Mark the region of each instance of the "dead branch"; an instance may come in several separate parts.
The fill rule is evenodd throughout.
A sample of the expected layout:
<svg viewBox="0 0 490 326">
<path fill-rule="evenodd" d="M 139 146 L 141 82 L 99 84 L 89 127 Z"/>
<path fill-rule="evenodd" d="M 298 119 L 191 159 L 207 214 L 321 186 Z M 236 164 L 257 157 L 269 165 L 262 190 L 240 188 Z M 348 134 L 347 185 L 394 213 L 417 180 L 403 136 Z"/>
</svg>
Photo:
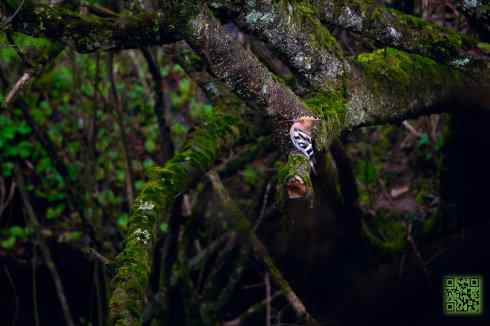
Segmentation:
<svg viewBox="0 0 490 326">
<path fill-rule="evenodd" d="M 7 108 L 9 104 L 10 104 L 21 89 L 32 79 L 33 75 L 32 71 L 27 71 L 20 77 L 12 88 L 7 95 L 3 104 L 3 108 Z"/>
</svg>

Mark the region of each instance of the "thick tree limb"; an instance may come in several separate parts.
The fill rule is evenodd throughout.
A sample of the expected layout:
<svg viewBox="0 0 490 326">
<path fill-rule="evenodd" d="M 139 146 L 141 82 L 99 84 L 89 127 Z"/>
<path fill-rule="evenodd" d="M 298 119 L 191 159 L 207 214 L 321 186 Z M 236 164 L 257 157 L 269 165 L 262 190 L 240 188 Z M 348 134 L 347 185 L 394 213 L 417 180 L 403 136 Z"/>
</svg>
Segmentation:
<svg viewBox="0 0 490 326">
<path fill-rule="evenodd" d="M 376 1 L 368 0 L 356 0 L 352 1 L 338 0 L 315 0 L 316 11 L 323 22 L 327 24 L 337 26 L 361 34 L 376 41 L 383 46 L 388 46 L 423 55 L 447 62 L 461 57 L 469 50 L 477 47 L 477 41 L 456 32 L 428 22 L 414 16 L 404 14 L 387 8 Z"/>
<path fill-rule="evenodd" d="M 235 91 L 240 97 L 252 105 L 265 111 L 273 125 L 274 135 L 278 144 L 282 147 L 282 151 L 287 153 L 291 150 L 290 146 L 289 129 L 292 124 L 291 120 L 304 116 L 313 116 L 314 114 L 289 88 L 277 81 L 271 72 L 250 52 L 246 50 L 224 30 L 220 23 L 204 6 L 200 12 L 189 22 L 184 36 L 188 42 L 207 62 L 212 73 L 219 78 Z M 309 164 L 302 162 L 306 164 L 304 168 L 309 170 Z M 306 173 L 297 178 L 307 177 Z M 309 183 L 308 179 L 302 182 Z"/>
<path fill-rule="evenodd" d="M 326 28 L 322 26 L 319 20 L 315 15 L 315 8 L 306 2 L 299 4 L 287 1 L 281 2 L 258 1 L 254 2 L 245 2 L 237 20 L 240 26 L 257 35 L 283 57 L 291 68 L 297 73 L 311 86 L 317 88 L 327 83 L 336 84 L 341 80 L 346 63 L 342 55 L 342 50 L 335 39 Z"/>
<path fill-rule="evenodd" d="M 79 52 L 84 53 L 98 50 L 138 48 L 146 46 L 157 45 L 170 42 L 174 42 L 178 39 L 175 21 L 176 17 L 173 13 L 153 12 L 139 12 L 135 16 L 127 13 L 121 14 L 114 17 L 102 17 L 94 15 L 83 15 L 77 12 L 61 7 L 53 7 L 43 4 L 35 4 L 33 0 L 26 2 L 5 29 L 24 33 L 36 37 L 41 36 L 60 41 L 75 48 Z"/>
</svg>

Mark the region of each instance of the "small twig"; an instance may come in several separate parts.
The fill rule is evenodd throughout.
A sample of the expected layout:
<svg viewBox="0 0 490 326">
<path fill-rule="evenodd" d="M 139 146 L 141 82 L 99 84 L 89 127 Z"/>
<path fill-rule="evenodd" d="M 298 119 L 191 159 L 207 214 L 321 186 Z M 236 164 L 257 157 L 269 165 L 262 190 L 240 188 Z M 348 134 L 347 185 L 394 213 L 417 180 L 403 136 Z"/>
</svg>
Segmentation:
<svg viewBox="0 0 490 326">
<path fill-rule="evenodd" d="M 270 305 L 271 299 L 271 289 L 270 278 L 269 273 L 266 273 L 264 279 L 265 286 L 266 292 L 266 326 L 271 326 L 271 303 Z"/>
<path fill-rule="evenodd" d="M 32 71 L 28 70 L 30 71 L 25 72 L 18 80 L 14 86 L 9 92 L 6 97 L 3 106 L 5 108 L 9 107 L 8 106 L 13 100 L 17 94 L 25 85 L 28 81 L 32 79 L 33 76 Z"/>
<path fill-rule="evenodd" d="M 12 287 L 13 295 L 15 298 L 15 310 L 14 310 L 12 322 L 12 326 L 15 326 L 18 319 L 19 305 L 19 298 L 17 294 L 17 292 L 14 281 L 13 280 L 9 271 L 8 270 L 7 266 L 4 266 L 4 271 L 6 275 L 10 285 Z"/>
<path fill-rule="evenodd" d="M 274 293 L 274 294 L 255 304 L 250 307 L 243 313 L 238 317 L 232 320 L 223 322 L 223 326 L 238 326 L 242 324 L 246 319 L 262 310 L 265 306 L 269 305 L 270 307 L 271 302 L 282 295 L 281 291 L 278 291 Z"/>
<path fill-rule="evenodd" d="M 100 262 L 105 265 L 109 265 L 111 262 L 112 261 L 105 257 L 94 249 L 95 248 L 87 247 L 86 248 L 82 248 L 82 252 L 91 259 L 93 259 Z"/>
<path fill-rule="evenodd" d="M 405 120 L 405 121 L 402 122 L 402 125 L 411 133 L 418 137 L 419 135 L 420 137 L 420 132 L 417 131 L 409 122 Z"/>
<path fill-rule="evenodd" d="M 108 77 L 109 79 L 112 96 L 114 100 L 115 115 L 117 123 L 119 126 L 120 140 L 122 144 L 123 150 L 123 154 L 126 167 L 126 189 L 128 201 L 131 205 L 134 200 L 134 184 L 133 171 L 131 159 L 129 149 L 129 144 L 125 124 L 124 126 L 123 109 L 122 101 L 118 93 L 115 80 L 114 71 L 114 54 L 110 53 L 107 60 Z"/>
<path fill-rule="evenodd" d="M 233 235 L 230 233 L 226 233 L 213 242 L 207 247 L 206 248 L 201 250 L 198 254 L 189 260 L 188 264 L 190 269 L 192 269 L 199 265 L 202 262 L 208 259 L 221 245 L 229 240 Z"/>
<path fill-rule="evenodd" d="M 268 200 L 269 195 L 272 187 L 271 182 L 268 182 L 266 186 L 265 192 L 263 198 L 261 208 L 259 214 L 259 215 L 253 229 L 254 232 L 257 232 L 256 231 L 260 225 L 264 217 L 265 213 L 265 211 Z"/>
<path fill-rule="evenodd" d="M 2 26 L 0 27 L 4 27 L 7 26 L 20 11 L 24 4 L 25 0 L 22 0 L 18 7 L 11 16 L 5 19 L 1 22 Z"/>
<path fill-rule="evenodd" d="M 427 266 L 431 264 L 434 259 L 435 261 L 435 259 L 443 254 L 449 250 L 447 248 L 443 248 L 443 249 L 436 253 L 425 261 L 425 265 Z"/>
<path fill-rule="evenodd" d="M 39 315 L 38 303 L 37 296 L 37 277 L 36 273 L 37 269 L 37 244 L 34 244 L 33 249 L 32 270 L 32 283 L 33 289 L 32 293 L 33 305 L 33 312 L 35 324 L 35 326 L 40 326 Z"/>
<path fill-rule="evenodd" d="M 12 181 L 8 192 L 8 196 L 5 187 L 5 183 L 4 178 L 0 178 L 0 220 L 1 222 L 1 218 L 4 211 L 8 206 L 12 200 L 15 193 L 16 183 Z"/>
<path fill-rule="evenodd" d="M 413 237 L 412 232 L 413 224 L 409 222 L 407 226 L 406 224 L 407 230 L 407 240 L 409 243 L 413 251 L 416 256 L 419 263 L 422 268 L 425 275 L 430 286 L 431 285 L 432 285 L 430 278 L 430 274 L 419 250 L 418 249 Z"/>
<path fill-rule="evenodd" d="M 241 287 L 243 288 L 241 289 L 247 290 L 245 289 L 249 289 L 265 286 L 265 284 L 261 282 L 259 283 L 253 284 Z"/>
</svg>

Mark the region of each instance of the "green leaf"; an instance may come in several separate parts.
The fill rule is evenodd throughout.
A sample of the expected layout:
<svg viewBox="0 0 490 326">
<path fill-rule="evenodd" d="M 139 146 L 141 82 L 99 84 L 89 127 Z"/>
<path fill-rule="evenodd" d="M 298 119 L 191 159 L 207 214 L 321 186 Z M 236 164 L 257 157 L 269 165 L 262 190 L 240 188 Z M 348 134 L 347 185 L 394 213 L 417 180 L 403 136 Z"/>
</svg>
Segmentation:
<svg viewBox="0 0 490 326">
<path fill-rule="evenodd" d="M 150 153 L 154 153 L 156 149 L 156 145 L 155 141 L 151 139 L 147 139 L 145 142 L 145 149 Z"/>
<path fill-rule="evenodd" d="M 127 227 L 128 221 L 128 214 L 122 214 L 122 215 L 118 217 L 117 221 L 117 225 L 123 229 L 125 229 Z"/>
<path fill-rule="evenodd" d="M 14 138 L 15 137 L 16 129 L 12 124 L 1 129 L 0 137 L 5 139 L 10 140 Z"/>
<path fill-rule="evenodd" d="M 66 240 L 69 241 L 77 241 L 81 239 L 82 235 L 83 234 L 79 231 L 69 231 L 64 234 Z"/>
<path fill-rule="evenodd" d="M 11 249 L 15 246 L 16 242 L 16 238 L 12 236 L 4 240 L 3 239 L 0 243 L 0 246 L 5 249 Z"/>
<path fill-rule="evenodd" d="M 31 156 L 33 147 L 31 143 L 27 141 L 21 141 L 17 146 L 17 152 L 20 157 L 25 159 L 26 158 L 30 156 Z"/>
<path fill-rule="evenodd" d="M 168 224 L 166 223 L 161 223 L 160 226 L 160 231 L 163 233 L 167 233 L 168 231 Z"/>
<path fill-rule="evenodd" d="M 366 184 L 371 184 L 375 182 L 377 178 L 377 172 L 376 168 L 372 162 L 368 160 L 363 160 L 358 163 L 361 166 L 357 169 L 360 171 L 358 177 L 362 183 Z"/>
<path fill-rule="evenodd" d="M 11 236 L 17 238 L 23 238 L 26 236 L 26 232 L 25 232 L 24 228 L 17 226 L 12 226 L 9 231 Z"/>
<path fill-rule="evenodd" d="M 189 92 L 190 88 L 190 80 L 188 79 L 182 79 L 179 84 L 179 91 L 184 94 L 187 94 Z"/>
<path fill-rule="evenodd" d="M 141 191 L 143 188 L 145 184 L 144 180 L 137 180 L 135 183 L 135 187 L 137 191 Z"/>
<path fill-rule="evenodd" d="M 256 169 L 252 166 L 247 166 L 245 170 L 242 173 L 245 182 L 250 185 L 253 185 L 257 183 L 259 176 L 259 174 Z"/>
<path fill-rule="evenodd" d="M 145 161 L 144 159 L 143 165 L 145 170 L 147 170 L 153 167 L 154 165 L 155 167 L 155 163 L 154 161 L 150 159 L 146 159 Z"/>
<path fill-rule="evenodd" d="M 27 135 L 31 132 L 31 128 L 25 123 L 24 122 L 20 124 L 17 129 L 18 133 L 22 135 Z"/>
<path fill-rule="evenodd" d="M 65 205 L 63 204 L 61 204 L 54 207 L 50 207 L 47 209 L 46 218 L 49 220 L 54 219 L 58 217 L 62 214 L 65 209 Z"/>
<path fill-rule="evenodd" d="M 12 175 L 14 168 L 14 164 L 11 162 L 5 162 L 1 164 L 2 174 L 4 176 L 12 176 Z"/>
<path fill-rule="evenodd" d="M 419 138 L 417 145 L 417 146 L 421 146 L 430 144 L 430 141 L 429 137 L 427 133 L 422 133 Z"/>
<path fill-rule="evenodd" d="M 188 129 L 188 127 L 187 127 L 181 123 L 177 122 L 175 122 L 172 126 L 172 132 L 177 135 L 183 135 L 187 133 Z"/>
</svg>

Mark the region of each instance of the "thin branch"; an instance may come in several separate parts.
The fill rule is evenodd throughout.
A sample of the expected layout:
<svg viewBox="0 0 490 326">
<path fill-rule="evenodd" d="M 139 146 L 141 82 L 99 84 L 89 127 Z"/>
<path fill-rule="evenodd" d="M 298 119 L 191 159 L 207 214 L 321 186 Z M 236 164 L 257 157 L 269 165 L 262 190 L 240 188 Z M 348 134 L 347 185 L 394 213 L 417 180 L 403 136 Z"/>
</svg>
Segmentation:
<svg viewBox="0 0 490 326">
<path fill-rule="evenodd" d="M 67 326 L 75 326 L 68 304 L 60 277 L 53 260 L 50 251 L 41 234 L 41 226 L 39 223 L 24 187 L 23 180 L 21 174 L 16 171 L 17 182 L 22 199 L 28 218 L 29 224 L 33 229 L 44 260 L 47 266 L 53 280 L 58 298 L 61 306 L 65 321 Z"/>
<path fill-rule="evenodd" d="M 16 290 L 15 284 L 9 271 L 6 265 L 4 267 L 4 271 L 7 277 L 9 283 L 12 289 L 14 298 L 15 298 L 15 308 L 13 314 L 12 322 L 12 326 L 15 326 L 17 322 L 18 318 L 20 300 Z"/>
<path fill-rule="evenodd" d="M 127 134 L 126 127 L 124 123 L 124 117 L 123 106 L 122 101 L 118 93 L 114 73 L 114 54 L 111 52 L 108 57 L 107 63 L 108 69 L 108 76 L 111 88 L 111 91 L 114 102 L 115 114 L 116 119 L 119 129 L 120 136 L 120 140 L 122 145 L 126 171 L 126 190 L 129 204 L 131 205 L 134 200 L 134 180 L 133 173 L 132 162 L 129 149 L 129 144 Z"/>
<path fill-rule="evenodd" d="M 21 89 L 32 79 L 33 75 L 32 71 L 29 70 L 24 73 L 17 81 L 13 87 L 9 92 L 6 97 L 3 104 L 1 105 L 5 108 L 7 108 L 9 104 L 10 104 Z"/>
<path fill-rule="evenodd" d="M 150 51 L 146 48 L 142 48 L 141 50 L 146 60 L 148 67 L 153 79 L 155 100 L 154 111 L 158 123 L 160 135 L 160 139 L 163 151 L 163 164 L 170 159 L 174 153 L 174 145 L 170 133 L 170 129 L 166 120 L 165 115 L 169 108 L 165 107 L 164 94 L 162 90 L 163 85 L 160 70 Z"/>
<path fill-rule="evenodd" d="M 15 42 L 15 41 L 12 36 L 12 34 L 7 32 L 6 34 L 7 38 L 7 39 L 16 52 L 18 56 L 19 56 L 23 63 L 25 65 L 29 68 L 34 68 L 34 65 L 27 58 L 23 52 L 20 48 Z"/>
<path fill-rule="evenodd" d="M 271 290 L 270 277 L 269 273 L 266 273 L 264 277 L 265 288 L 266 292 L 266 326 L 271 326 L 271 304 L 270 306 L 271 300 Z"/>
<path fill-rule="evenodd" d="M 262 221 L 265 215 L 265 212 L 269 196 L 270 192 L 272 188 L 272 183 L 269 181 L 266 186 L 263 197 L 260 210 L 259 215 L 253 229 L 253 230 L 255 233 L 262 222 Z"/>
<path fill-rule="evenodd" d="M 197 255 L 190 259 L 189 260 L 188 264 L 190 269 L 192 269 L 196 267 L 200 264 L 206 261 L 210 256 L 216 252 L 218 248 L 226 242 L 230 241 L 228 240 L 234 235 L 230 232 L 228 232 L 218 238 L 205 248 L 200 251 Z"/>
<path fill-rule="evenodd" d="M 209 176 L 214 189 L 218 195 L 225 208 L 230 216 L 229 221 L 232 227 L 249 242 L 252 247 L 256 259 L 263 263 L 264 266 L 270 274 L 272 279 L 284 294 L 294 310 L 298 318 L 306 321 L 312 325 L 319 325 L 319 323 L 310 315 L 305 306 L 293 290 L 273 261 L 265 246 L 256 235 L 253 230 L 249 220 L 243 215 L 241 211 L 234 203 L 215 172 L 210 172 Z"/>
<path fill-rule="evenodd" d="M 40 326 L 39 313 L 38 305 L 37 292 L 37 259 L 38 255 L 37 250 L 37 244 L 35 243 L 33 247 L 32 269 L 32 290 L 33 310 L 33 314 L 34 322 L 35 326 Z"/>
<path fill-rule="evenodd" d="M 14 197 L 16 185 L 15 181 L 12 181 L 9 188 L 8 195 L 5 186 L 5 179 L 2 177 L 0 177 L 0 220 L 1 222 L 1 218 L 4 211 L 8 206 Z"/>
<path fill-rule="evenodd" d="M 16 9 L 12 15 L 4 19 L 0 22 L 2 26 L 0 26 L 2 28 L 8 25 L 18 14 L 22 8 L 24 4 L 25 0 L 22 0 L 22 1 Z"/>
<path fill-rule="evenodd" d="M 250 307 L 238 317 L 234 319 L 229 321 L 225 321 L 222 326 L 238 326 L 240 325 L 250 317 L 254 315 L 264 309 L 264 307 L 269 306 L 272 302 L 274 300 L 280 297 L 283 294 L 279 291 L 278 291 L 274 293 L 274 294 L 267 297 L 263 300 L 255 304 Z"/>
</svg>

